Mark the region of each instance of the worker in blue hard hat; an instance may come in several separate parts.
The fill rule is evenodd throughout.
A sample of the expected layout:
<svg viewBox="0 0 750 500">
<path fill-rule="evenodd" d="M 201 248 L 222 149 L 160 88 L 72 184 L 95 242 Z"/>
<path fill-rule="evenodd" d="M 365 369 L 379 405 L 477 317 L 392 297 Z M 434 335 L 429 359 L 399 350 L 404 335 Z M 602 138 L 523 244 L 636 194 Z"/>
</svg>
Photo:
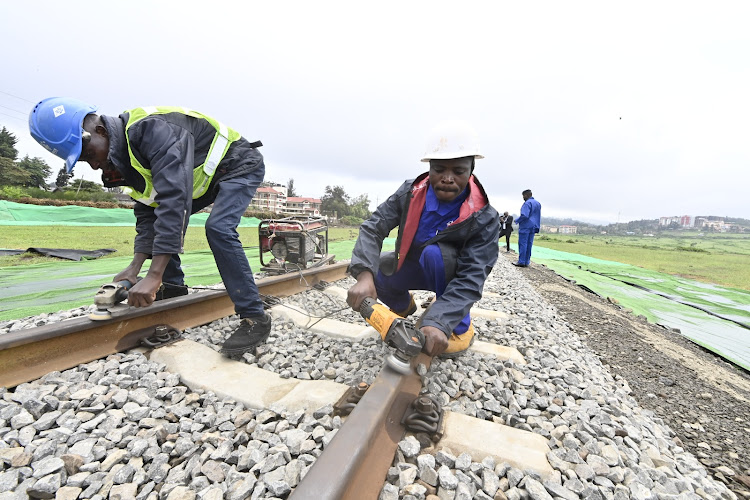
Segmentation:
<svg viewBox="0 0 750 500">
<path fill-rule="evenodd" d="M 94 170 L 100 170 L 105 188 L 120 186 L 135 199 L 136 233 L 133 261 L 113 280 L 128 280 L 136 284 L 129 290 L 128 303 L 136 307 L 150 306 L 155 300 L 187 294 L 179 255 L 183 250 L 183 240 L 190 215 L 212 204 L 213 208 L 205 224 L 206 236 L 228 294 L 241 320 L 239 326 L 222 346 L 222 353 L 234 357 L 253 350 L 269 337 L 272 319 L 265 312 L 237 231 L 242 216 L 264 177 L 265 167 L 263 157 L 257 149 L 262 145 L 260 141 L 250 141 L 217 120 L 190 109 L 178 107 L 145 107 L 128 110 L 117 116 L 97 115 L 97 108 L 75 99 L 56 97 L 42 100 L 31 111 L 29 121 L 31 135 L 50 152 L 65 160 L 69 173 L 78 161 L 87 162 Z M 138 275 L 146 259 L 152 259 L 146 277 L 136 283 Z"/>
<path fill-rule="evenodd" d="M 474 342 L 475 332 L 469 312 L 473 304 L 481 298 L 484 283 L 498 257 L 499 220 L 497 211 L 491 206 L 484 189 L 474 174 L 475 160 L 483 158 L 480 152 L 478 136 L 471 126 L 461 121 L 446 121 L 437 125 L 431 134 L 422 161 L 429 162 L 429 171 L 403 183 L 362 225 L 352 255 L 349 271 L 358 281 L 348 290 L 347 303 L 357 311 L 366 297 L 378 298 L 400 316 L 407 317 L 417 310 L 411 290 L 429 290 L 436 293 L 436 299 L 422 317 L 418 324 L 425 338 L 423 352 L 431 356 L 456 357 L 465 352 Z M 398 230 L 395 252 L 381 252 L 383 241 L 396 226 Z"/>
</svg>

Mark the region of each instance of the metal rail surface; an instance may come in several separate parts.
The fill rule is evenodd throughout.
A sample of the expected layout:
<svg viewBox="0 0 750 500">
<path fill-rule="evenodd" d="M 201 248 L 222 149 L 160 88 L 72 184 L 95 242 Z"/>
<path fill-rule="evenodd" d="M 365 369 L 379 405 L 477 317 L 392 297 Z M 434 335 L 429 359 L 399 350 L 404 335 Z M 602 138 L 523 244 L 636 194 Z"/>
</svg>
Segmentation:
<svg viewBox="0 0 750 500">
<path fill-rule="evenodd" d="M 47 373 L 66 369 L 138 346 L 141 339 L 150 336 L 157 325 L 166 325 L 180 330 L 206 324 L 217 319 L 234 314 L 234 306 L 224 290 L 211 290 L 157 302 L 146 308 L 130 309 L 125 313 L 104 321 L 92 321 L 87 316 L 0 335 L 0 387 L 11 387 L 40 377 Z M 269 277 L 257 281 L 260 294 L 280 297 L 292 295 L 324 281 L 335 281 L 345 277 L 348 263 L 342 262 L 284 275 Z"/>
<path fill-rule="evenodd" d="M 320 457 L 316 461 L 288 500 L 304 500 L 308 499 L 325 500 L 377 500 L 398 445 L 406 432 L 401 420 L 408 407 L 417 396 L 422 386 L 421 379 L 414 368 L 420 362 L 429 368 L 432 358 L 421 354 L 411 361 L 412 368 L 408 374 L 402 374 L 395 371 L 386 364 L 370 387 L 352 411 Z"/>
</svg>

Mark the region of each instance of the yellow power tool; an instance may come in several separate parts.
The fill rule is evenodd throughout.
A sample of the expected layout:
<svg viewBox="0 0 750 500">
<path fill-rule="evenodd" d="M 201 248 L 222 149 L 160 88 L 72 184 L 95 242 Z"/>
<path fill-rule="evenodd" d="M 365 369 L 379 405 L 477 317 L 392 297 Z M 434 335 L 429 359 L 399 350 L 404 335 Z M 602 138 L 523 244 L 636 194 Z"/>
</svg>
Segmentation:
<svg viewBox="0 0 750 500">
<path fill-rule="evenodd" d="M 378 303 L 376 299 L 366 296 L 360 307 L 360 313 L 367 322 L 376 329 L 385 343 L 396 350 L 388 358 L 386 363 L 399 373 L 408 374 L 411 368 L 410 363 L 411 359 L 420 353 L 425 342 L 424 334 L 409 321 L 393 312 L 386 306 Z"/>
</svg>

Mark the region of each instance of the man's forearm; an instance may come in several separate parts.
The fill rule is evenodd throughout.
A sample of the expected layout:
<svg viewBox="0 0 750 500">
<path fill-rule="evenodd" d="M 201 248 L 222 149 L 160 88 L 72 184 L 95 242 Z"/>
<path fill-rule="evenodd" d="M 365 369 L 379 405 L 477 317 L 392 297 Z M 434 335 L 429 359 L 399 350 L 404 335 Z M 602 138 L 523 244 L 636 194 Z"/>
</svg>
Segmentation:
<svg viewBox="0 0 750 500">
<path fill-rule="evenodd" d="M 148 271 L 147 276 L 154 278 L 156 278 L 161 281 L 164 271 L 169 262 L 171 258 L 171 254 L 163 254 L 159 255 L 154 255 L 152 258 L 152 262 L 150 266 Z"/>
</svg>

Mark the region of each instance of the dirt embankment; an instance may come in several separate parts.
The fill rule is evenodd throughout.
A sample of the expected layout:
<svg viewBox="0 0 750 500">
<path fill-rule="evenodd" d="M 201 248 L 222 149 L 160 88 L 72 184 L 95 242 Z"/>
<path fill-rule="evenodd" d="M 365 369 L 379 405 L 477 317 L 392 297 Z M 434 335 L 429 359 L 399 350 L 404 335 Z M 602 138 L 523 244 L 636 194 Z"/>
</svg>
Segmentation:
<svg viewBox="0 0 750 500">
<path fill-rule="evenodd" d="M 684 447 L 696 455 L 714 477 L 724 482 L 741 498 L 750 498 L 750 374 L 685 339 L 677 333 L 649 323 L 627 312 L 618 306 L 565 280 L 546 267 L 533 263 L 531 267 L 520 269 L 540 293 L 557 308 L 561 315 L 610 369 L 611 373 L 625 378 L 642 407 L 651 410 L 675 431 Z M 516 254 L 508 254 L 506 258 L 514 258 Z"/>
</svg>

